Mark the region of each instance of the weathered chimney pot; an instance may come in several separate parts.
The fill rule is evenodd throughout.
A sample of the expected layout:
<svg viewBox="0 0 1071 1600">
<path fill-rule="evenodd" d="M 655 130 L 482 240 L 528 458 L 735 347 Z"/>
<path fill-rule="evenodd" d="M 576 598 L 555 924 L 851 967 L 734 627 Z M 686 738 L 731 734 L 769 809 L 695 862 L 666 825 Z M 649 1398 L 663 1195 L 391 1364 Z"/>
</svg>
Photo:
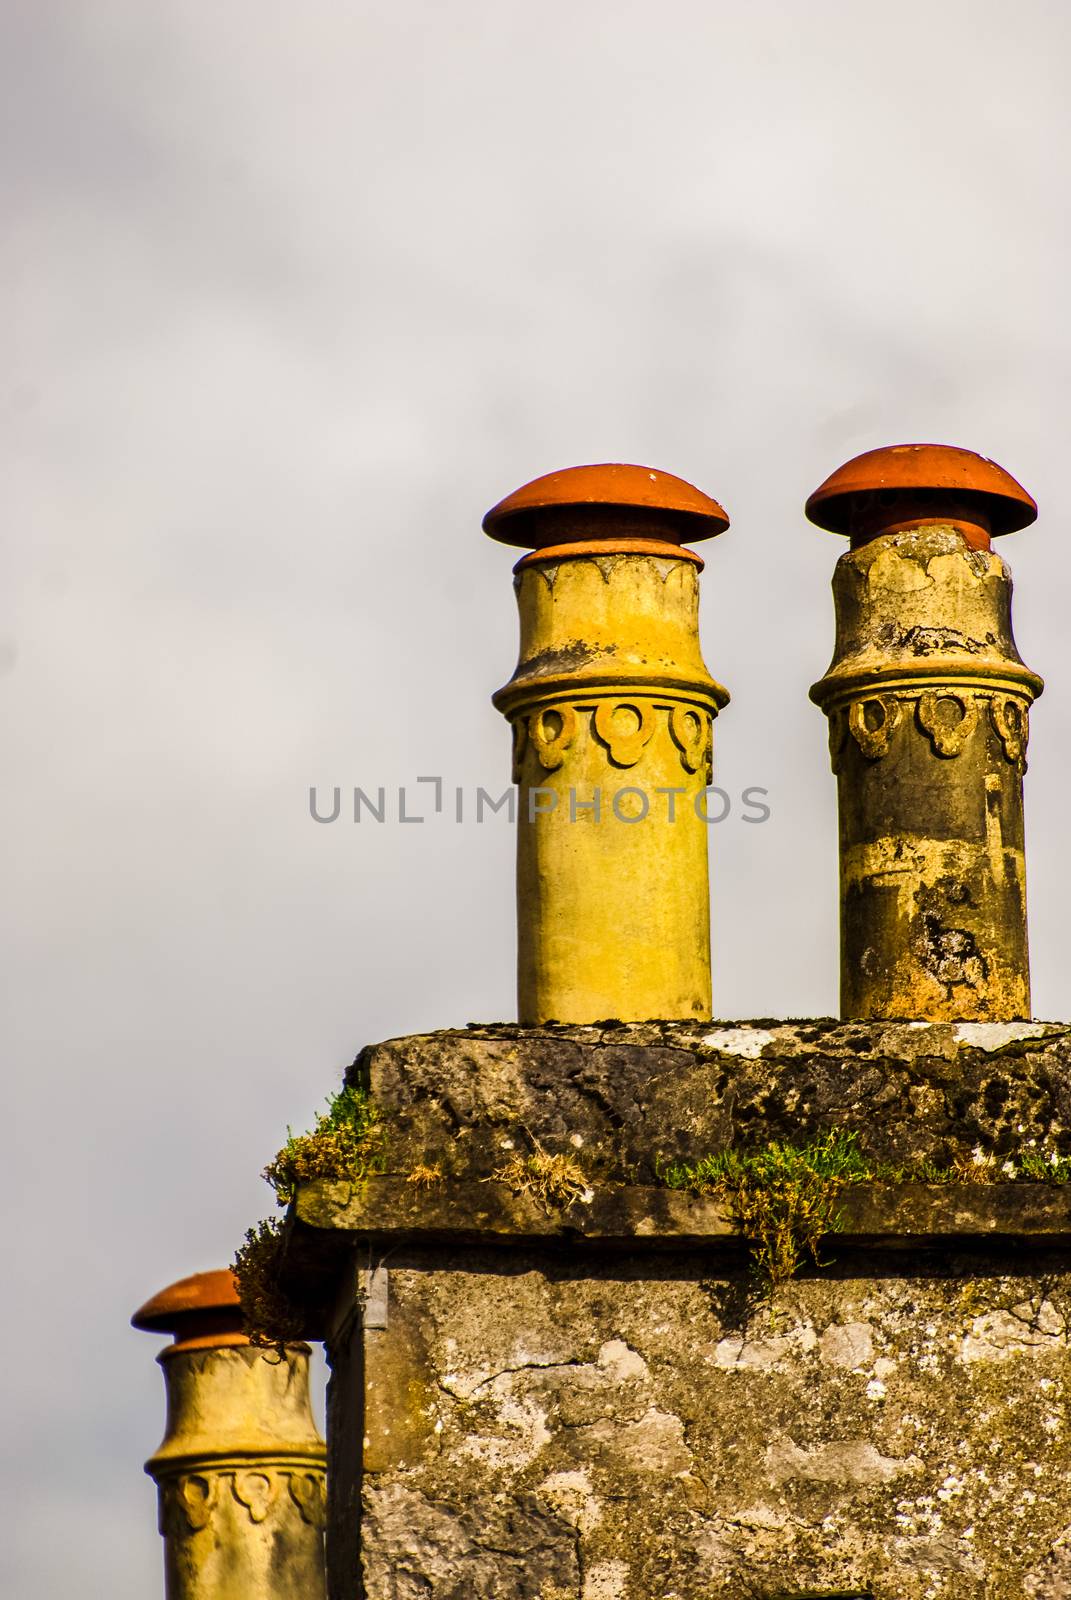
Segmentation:
<svg viewBox="0 0 1071 1600">
<path fill-rule="evenodd" d="M 810 695 L 829 717 L 830 752 L 839 794 L 841 907 L 841 999 L 843 1016 L 926 1020 L 1010 1020 L 1030 1016 L 1022 791 L 1029 708 L 1044 684 L 1019 658 L 1011 631 L 1011 574 L 989 541 L 1035 520 L 1036 502 L 1002 467 L 965 449 L 913 443 L 869 452 L 840 467 L 806 502 L 807 516 L 819 526 L 849 536 L 852 548 L 838 562 L 833 584 L 837 629 L 833 663 Z"/>
<path fill-rule="evenodd" d="M 145 1467 L 158 1485 L 160 1530 L 165 1542 L 165 1592 L 168 1600 L 321 1600 L 324 1594 L 325 1446 L 316 1429 L 309 1402 L 309 1347 L 301 1342 L 278 1349 L 253 1347 L 243 1330 L 237 1290 L 231 1270 L 214 1270 L 183 1278 L 151 1298 L 131 1318 L 134 1328 L 174 1337 L 159 1356 L 167 1391 L 167 1425 L 164 1441 Z"/>
</svg>

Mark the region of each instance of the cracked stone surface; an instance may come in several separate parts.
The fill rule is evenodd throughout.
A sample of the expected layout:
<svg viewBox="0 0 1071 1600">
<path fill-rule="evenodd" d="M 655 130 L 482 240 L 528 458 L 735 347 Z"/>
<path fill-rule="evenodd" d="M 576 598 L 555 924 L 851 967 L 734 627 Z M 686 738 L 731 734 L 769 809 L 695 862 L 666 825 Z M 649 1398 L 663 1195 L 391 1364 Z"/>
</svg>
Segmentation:
<svg viewBox="0 0 1071 1600">
<path fill-rule="evenodd" d="M 639 1260 L 595 1263 L 474 1252 L 448 1269 L 430 1252 L 410 1254 L 390 1267 L 391 1326 L 364 1335 L 368 1390 L 363 1567 L 368 1600 L 489 1600 L 493 1597 L 647 1600 L 865 1592 L 880 1600 L 1046 1600 L 1071 1594 L 1069 1439 L 1071 1275 L 1051 1261 L 1043 1275 L 963 1276 L 954 1260 L 921 1276 L 902 1271 L 867 1280 L 812 1276 L 782 1290 L 775 1309 L 745 1305 L 741 1282 L 709 1276 L 704 1261 L 685 1257 L 655 1281 Z M 408 1384 L 397 1385 L 398 1349 L 416 1336 Z"/>
<path fill-rule="evenodd" d="M 796 1595 L 870 1595 L 875 1600 L 1071 1600 L 1071 1261 L 1050 1245 L 1025 1246 L 1010 1230 L 972 1249 L 827 1250 L 825 1261 L 760 1303 L 745 1271 L 693 1244 L 656 1254 L 641 1237 L 617 1249 L 565 1240 L 420 1244 L 401 1235 L 383 1254 L 389 1277 L 387 1328 L 358 1328 L 335 1344 L 331 1431 L 364 1433 L 364 1472 L 335 1485 L 332 1546 L 351 1550 L 339 1526 L 362 1505 L 360 1569 L 366 1600 L 773 1600 Z M 392 1162 L 440 1160 L 448 1175 L 489 1176 L 509 1142 L 578 1151 L 597 1183 L 600 1168 L 650 1182 L 656 1153 L 693 1156 L 726 1145 L 856 1126 L 879 1159 L 902 1160 L 981 1145 L 1000 1155 L 1032 1140 L 1067 1150 L 1071 1120 L 1071 1040 L 1065 1027 L 1038 1023 L 957 1037 L 957 1026 L 760 1023 L 567 1030 L 491 1028 L 391 1042 L 364 1053 L 359 1068 L 391 1123 Z M 333 1600 L 358 1594 L 351 1557 L 334 1556 Z"/>
</svg>

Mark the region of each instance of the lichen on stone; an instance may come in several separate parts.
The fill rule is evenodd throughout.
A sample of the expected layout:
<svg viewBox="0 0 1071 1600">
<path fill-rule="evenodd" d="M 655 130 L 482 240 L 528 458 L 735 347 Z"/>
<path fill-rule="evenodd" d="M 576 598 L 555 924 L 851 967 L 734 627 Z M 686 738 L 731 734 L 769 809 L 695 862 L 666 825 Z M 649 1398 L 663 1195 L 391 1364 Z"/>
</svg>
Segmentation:
<svg viewBox="0 0 1071 1600">
<path fill-rule="evenodd" d="M 1071 1030 L 1064 1026 L 762 1020 L 521 1030 L 503 1025 L 386 1042 L 367 1051 L 352 1071 L 389 1124 L 391 1177 L 373 1178 L 349 1200 L 303 1193 L 289 1226 L 285 1277 L 320 1305 L 329 1250 L 336 1253 L 331 1289 L 347 1282 L 357 1241 L 390 1262 L 390 1325 L 336 1349 L 335 1427 L 348 1439 L 358 1393 L 366 1442 L 363 1460 L 337 1475 L 332 1555 L 340 1594 L 361 1581 L 374 1600 L 566 1600 L 774 1600 L 807 1594 L 897 1600 L 1054 1600 L 1071 1590 L 1071 1293 L 1066 1254 L 1071 1170 Z M 773 1141 L 798 1151 L 834 1130 L 853 1132 L 866 1177 L 839 1193 L 845 1228 L 817 1247 L 833 1270 L 803 1271 L 777 1291 L 775 1326 L 726 1226 L 728 1207 L 662 1188 L 667 1161 L 697 1165 L 720 1152 L 752 1157 Z M 536 1218 L 534 1200 L 490 1185 L 510 1157 L 536 1149 L 577 1154 L 594 1200 Z M 445 1183 L 426 1192 L 406 1176 L 437 1162 Z"/>
</svg>

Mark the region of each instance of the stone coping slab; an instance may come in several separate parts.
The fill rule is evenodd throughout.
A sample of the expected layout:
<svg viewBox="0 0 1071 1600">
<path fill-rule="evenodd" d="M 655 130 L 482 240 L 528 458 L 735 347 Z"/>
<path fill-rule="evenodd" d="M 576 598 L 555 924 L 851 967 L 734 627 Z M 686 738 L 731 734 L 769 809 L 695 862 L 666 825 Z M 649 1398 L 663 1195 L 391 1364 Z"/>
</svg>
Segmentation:
<svg viewBox="0 0 1071 1600">
<path fill-rule="evenodd" d="M 576 1154 L 590 1176 L 651 1185 L 667 1159 L 693 1161 L 711 1152 L 785 1139 L 797 1143 L 836 1127 L 854 1130 L 872 1159 L 901 1166 L 927 1159 L 943 1163 L 977 1146 L 1004 1159 L 1033 1146 L 1071 1154 L 1071 1024 L 1031 1022 L 974 1024 L 862 1023 L 821 1019 L 789 1022 L 657 1023 L 572 1028 L 489 1025 L 389 1040 L 361 1051 L 346 1080 L 367 1089 L 388 1123 L 390 1168 L 403 1176 L 420 1163 L 439 1164 L 450 1179 L 488 1179 L 512 1150 Z"/>
<path fill-rule="evenodd" d="M 375 1177 L 358 1184 L 320 1181 L 303 1186 L 290 1210 L 281 1269 L 282 1286 L 307 1312 L 306 1338 L 324 1338 L 340 1282 L 355 1260 L 388 1261 L 396 1249 L 442 1248 L 444 1262 L 461 1263 L 467 1250 L 496 1245 L 508 1256 L 537 1249 L 568 1253 L 574 1260 L 642 1252 L 647 1259 L 700 1249 L 732 1271 L 745 1268 L 748 1243 L 724 1206 L 713 1197 L 639 1185 L 605 1185 L 563 1210 L 548 1210 L 533 1198 L 497 1182 L 454 1182 L 424 1190 L 401 1178 Z M 990 1184 L 858 1184 L 845 1190 L 838 1201 L 839 1228 L 820 1245 L 821 1266 L 806 1271 L 887 1271 L 887 1266 L 861 1266 L 860 1258 L 913 1257 L 912 1265 L 923 1271 L 934 1252 L 954 1253 L 965 1267 L 970 1256 L 1001 1257 L 1026 1271 L 1029 1263 L 1071 1247 L 1071 1186 L 1001 1182 Z"/>
<path fill-rule="evenodd" d="M 356 1184 L 321 1181 L 304 1186 L 295 1202 L 293 1222 L 306 1228 L 350 1236 L 353 1242 L 388 1243 L 567 1241 L 575 1243 L 687 1246 L 742 1240 L 740 1229 L 717 1198 L 649 1186 L 607 1185 L 564 1209 L 545 1209 L 533 1196 L 516 1193 L 503 1183 L 454 1183 L 421 1190 L 404 1179 L 383 1177 Z M 995 1238 L 1041 1242 L 1048 1246 L 1071 1243 L 1071 1185 L 999 1182 L 991 1184 L 861 1184 L 848 1187 L 837 1200 L 841 1224 L 835 1235 L 855 1244 L 911 1247 Z"/>
<path fill-rule="evenodd" d="M 1071 1025 L 1058 1023 L 944 1024 L 762 1020 L 744 1022 L 672 1023 L 530 1028 L 498 1023 L 389 1040 L 361 1051 L 346 1080 L 367 1090 L 383 1117 L 387 1135 L 387 1173 L 358 1185 L 323 1181 L 303 1186 L 289 1215 L 282 1281 L 308 1308 L 324 1304 L 342 1263 L 359 1243 L 388 1251 L 393 1244 L 531 1244 L 662 1250 L 701 1245 L 744 1258 L 744 1240 L 719 1200 L 668 1189 L 657 1176 L 666 1163 L 779 1140 L 801 1143 L 836 1127 L 855 1131 L 869 1158 L 898 1167 L 929 1159 L 940 1164 L 975 1148 L 1005 1160 L 1029 1148 L 1071 1154 Z M 940 1244 L 1034 1251 L 1071 1245 L 1071 1188 L 1001 1180 L 991 1184 L 866 1184 L 847 1188 L 840 1199 L 840 1250 L 928 1248 Z M 589 1188 L 584 1198 L 559 1212 L 495 1179 L 508 1159 L 537 1150 L 575 1157 Z M 443 1180 L 425 1188 L 407 1180 L 420 1165 L 437 1169 Z"/>
</svg>

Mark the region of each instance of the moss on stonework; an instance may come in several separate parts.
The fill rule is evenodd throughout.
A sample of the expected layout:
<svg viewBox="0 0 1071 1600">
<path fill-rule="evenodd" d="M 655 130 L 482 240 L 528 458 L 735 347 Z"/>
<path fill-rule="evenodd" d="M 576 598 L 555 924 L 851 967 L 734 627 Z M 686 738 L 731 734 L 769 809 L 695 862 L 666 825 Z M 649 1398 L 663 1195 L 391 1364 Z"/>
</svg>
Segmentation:
<svg viewBox="0 0 1071 1600">
<path fill-rule="evenodd" d="M 808 1257 L 818 1265 L 820 1241 L 843 1226 L 838 1200 L 847 1186 L 866 1183 L 934 1183 L 1071 1182 L 1071 1158 L 1030 1137 L 1021 1148 L 996 1154 L 977 1145 L 942 1162 L 917 1157 L 903 1164 L 878 1159 L 862 1148 L 857 1131 L 836 1127 L 815 1133 L 806 1143 L 785 1139 L 654 1165 L 658 1181 L 671 1188 L 719 1196 L 748 1241 L 758 1276 L 770 1292 L 795 1274 Z M 281 1207 L 290 1205 L 303 1185 L 321 1180 L 359 1184 L 388 1171 L 388 1123 L 379 1106 L 360 1083 L 350 1083 L 331 1096 L 309 1132 L 289 1136 L 263 1173 Z M 551 1153 L 525 1125 L 519 1125 L 534 1149 L 484 1169 L 483 1181 L 496 1181 L 532 1198 L 548 1212 L 592 1200 L 595 1185 L 637 1182 L 636 1162 L 604 1153 L 595 1163 L 597 1179 L 582 1167 L 574 1152 Z M 264 1222 L 248 1232 L 234 1262 L 247 1330 L 256 1343 L 277 1345 L 301 1336 L 301 1314 L 278 1286 L 282 1234 L 277 1223 Z M 457 1178 L 476 1176 L 463 1160 L 455 1172 L 455 1158 L 440 1140 L 424 1138 L 422 1153 L 391 1108 L 391 1146 L 396 1164 L 416 1190 L 430 1190 Z M 570 1142 L 577 1145 L 584 1136 L 575 1128 Z"/>
<path fill-rule="evenodd" d="M 656 1023 L 581 1028 L 496 1025 L 395 1039 L 366 1048 L 348 1073 L 351 1083 L 366 1088 L 390 1127 L 391 1166 L 403 1175 L 419 1163 L 441 1162 L 447 1180 L 488 1178 L 502 1163 L 506 1137 L 521 1149 L 520 1127 L 550 1150 L 581 1148 L 588 1173 L 632 1184 L 654 1183 L 654 1155 L 690 1160 L 731 1145 L 752 1148 L 774 1139 L 800 1145 L 837 1126 L 852 1129 L 872 1158 L 901 1165 L 927 1160 L 948 1167 L 958 1152 L 980 1146 L 1003 1162 L 1049 1146 L 1071 1158 L 1071 1028 L 1057 1024 L 978 1025 L 836 1022 L 828 1019 L 788 1022 L 770 1018 L 700 1024 Z"/>
<path fill-rule="evenodd" d="M 844 1223 L 836 1202 L 846 1187 L 866 1183 L 984 1184 L 1021 1181 L 1060 1184 L 1071 1182 L 1071 1159 L 1031 1147 L 1002 1160 L 978 1147 L 955 1155 L 947 1165 L 924 1160 L 901 1166 L 873 1160 L 861 1149 L 856 1132 L 835 1128 L 801 1146 L 778 1140 L 752 1150 L 732 1148 L 691 1162 L 677 1161 L 658 1168 L 658 1176 L 667 1187 L 720 1197 L 750 1244 L 756 1271 L 771 1291 L 794 1275 L 807 1256 L 819 1264 L 818 1248 L 823 1235 L 839 1232 Z"/>
<path fill-rule="evenodd" d="M 756 1270 L 771 1289 L 793 1276 L 806 1255 L 819 1263 L 818 1247 L 822 1236 L 838 1231 L 842 1223 L 836 1202 L 846 1185 L 868 1181 L 872 1173 L 853 1133 L 835 1130 L 801 1147 L 775 1141 L 753 1151 L 730 1150 L 707 1156 L 694 1163 L 675 1162 L 660 1174 L 666 1186 L 721 1197 L 750 1244 Z"/>
<path fill-rule="evenodd" d="M 300 1184 L 317 1179 L 360 1181 L 385 1170 L 387 1145 L 386 1130 L 379 1112 L 364 1090 L 346 1085 L 340 1092 L 328 1098 L 328 1112 L 317 1114 L 315 1127 L 309 1132 L 295 1136 L 289 1129 L 287 1142 L 264 1170 L 263 1177 L 275 1189 L 279 1206 L 289 1206 Z"/>
<path fill-rule="evenodd" d="M 313 1130 L 296 1136 L 289 1128 L 287 1142 L 263 1171 L 263 1178 L 273 1187 L 279 1206 L 289 1206 L 301 1184 L 318 1179 L 359 1182 L 386 1169 L 387 1132 L 379 1111 L 362 1088 L 347 1085 L 327 1099 L 327 1112 L 318 1113 Z M 279 1268 L 283 1237 L 281 1223 L 270 1218 L 249 1229 L 233 1263 L 246 1334 L 255 1345 L 279 1348 L 302 1337 L 304 1318 L 301 1309 L 290 1301 L 279 1286 Z"/>
<path fill-rule="evenodd" d="M 244 1243 L 236 1252 L 233 1264 L 245 1331 L 254 1346 L 280 1348 L 303 1337 L 304 1317 L 302 1310 L 288 1299 L 278 1285 L 278 1269 L 282 1238 L 282 1225 L 277 1219 L 268 1219 L 247 1230 Z"/>
</svg>

